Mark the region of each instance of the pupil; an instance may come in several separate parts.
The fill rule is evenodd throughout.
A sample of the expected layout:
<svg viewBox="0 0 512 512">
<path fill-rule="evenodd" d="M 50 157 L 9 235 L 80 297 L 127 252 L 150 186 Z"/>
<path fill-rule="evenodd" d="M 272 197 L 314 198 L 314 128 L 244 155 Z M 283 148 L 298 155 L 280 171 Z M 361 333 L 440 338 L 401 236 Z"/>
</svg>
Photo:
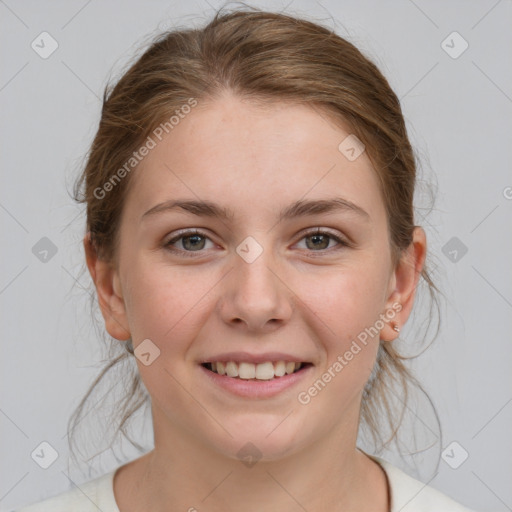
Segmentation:
<svg viewBox="0 0 512 512">
<path fill-rule="evenodd" d="M 322 244 L 313 243 L 313 247 L 316 248 L 325 248 L 329 245 L 328 244 L 329 237 L 325 235 L 312 235 L 310 236 L 311 240 L 314 240 L 322 242 L 322 238 L 323 240 L 323 244 L 321 243 Z"/>
<path fill-rule="evenodd" d="M 198 235 L 189 235 L 191 236 L 184 237 L 183 242 L 184 240 L 184 245 L 186 249 L 191 249 L 196 248 L 198 247 L 197 243 L 199 239 L 203 238 L 202 236 Z M 194 241 L 191 246 L 188 242 L 190 242 L 191 239 L 195 239 L 195 243 Z M 203 244 L 204 246 L 204 240 L 202 240 Z M 200 249 L 203 248 L 201 245 Z"/>
</svg>

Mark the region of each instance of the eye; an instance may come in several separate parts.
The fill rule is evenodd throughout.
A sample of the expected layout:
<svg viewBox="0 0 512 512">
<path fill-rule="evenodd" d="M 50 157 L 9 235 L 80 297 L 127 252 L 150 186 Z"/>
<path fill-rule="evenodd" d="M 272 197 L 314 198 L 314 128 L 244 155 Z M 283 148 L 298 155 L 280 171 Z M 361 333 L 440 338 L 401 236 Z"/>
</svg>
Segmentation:
<svg viewBox="0 0 512 512">
<path fill-rule="evenodd" d="M 213 243 L 204 232 L 198 230 L 181 231 L 178 235 L 167 241 L 163 244 L 166 249 L 174 253 L 191 257 L 196 256 L 191 253 L 199 253 L 203 250 L 209 248 L 205 246 L 208 240 L 212 245 Z M 306 240 L 306 248 L 311 252 L 323 252 L 332 249 L 331 242 L 335 241 L 339 248 L 348 247 L 348 243 L 338 236 L 328 231 L 317 228 L 316 230 L 307 232 L 300 241 Z"/>
<path fill-rule="evenodd" d="M 314 252 L 318 252 L 323 251 L 328 249 L 331 241 L 337 242 L 337 245 L 344 246 L 348 246 L 348 243 L 343 240 L 338 236 L 328 231 L 322 231 L 319 227 L 316 230 L 308 232 L 301 240 L 306 240 L 306 248 L 311 250 Z"/>
<path fill-rule="evenodd" d="M 169 250 L 173 252 L 182 253 L 198 252 L 205 249 L 206 240 L 210 240 L 205 233 L 197 230 L 182 232 L 178 235 L 164 243 L 164 246 Z M 177 242 L 179 242 L 178 247 L 173 247 Z"/>
</svg>

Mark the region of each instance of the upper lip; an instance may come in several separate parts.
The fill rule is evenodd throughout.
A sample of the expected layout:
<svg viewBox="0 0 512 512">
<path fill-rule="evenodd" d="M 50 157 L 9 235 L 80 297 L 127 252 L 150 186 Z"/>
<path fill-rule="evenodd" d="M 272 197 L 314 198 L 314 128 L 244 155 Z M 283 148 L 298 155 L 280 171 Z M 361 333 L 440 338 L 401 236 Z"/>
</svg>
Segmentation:
<svg viewBox="0 0 512 512">
<path fill-rule="evenodd" d="M 255 364 L 263 363 L 268 361 L 275 362 L 279 361 L 292 362 L 300 362 L 304 363 L 309 362 L 303 358 L 289 354 L 278 352 L 270 352 L 259 354 L 253 354 L 245 352 L 228 352 L 205 358 L 200 363 L 225 362 L 231 361 L 238 362 L 247 362 Z"/>
</svg>

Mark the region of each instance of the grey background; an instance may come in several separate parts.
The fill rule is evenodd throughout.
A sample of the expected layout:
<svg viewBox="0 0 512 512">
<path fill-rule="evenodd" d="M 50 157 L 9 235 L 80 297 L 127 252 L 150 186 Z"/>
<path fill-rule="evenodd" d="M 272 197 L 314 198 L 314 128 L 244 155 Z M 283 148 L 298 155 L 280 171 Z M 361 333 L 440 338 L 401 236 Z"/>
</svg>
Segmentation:
<svg viewBox="0 0 512 512">
<path fill-rule="evenodd" d="M 377 63 L 400 98 L 412 142 L 421 158 L 423 180 L 438 182 L 436 209 L 423 219 L 419 209 L 417 222 L 425 227 L 440 287 L 446 296 L 439 338 L 413 365 L 436 406 L 443 425 L 442 449 L 457 441 L 451 462 L 466 450 L 470 457 L 455 470 L 445 461 L 417 472 L 393 453 L 384 456 L 415 476 L 477 510 L 512 511 L 512 438 L 509 433 L 512 416 L 512 346 L 510 342 L 512 297 L 510 216 L 512 208 L 511 142 L 512 110 L 512 5 L 510 1 L 298 1 L 290 2 L 264 1 L 253 5 L 305 16 L 333 27 Z M 1 107 L 2 165 L 0 212 L 2 243 L 0 274 L 0 305 L 2 313 L 2 338 L 0 420 L 1 438 L 0 510 L 9 510 L 66 490 L 121 464 L 112 454 L 90 462 L 89 475 L 71 470 L 67 462 L 66 424 L 70 413 L 100 368 L 101 348 L 89 314 L 89 275 L 79 273 L 84 263 L 81 241 L 84 227 L 83 209 L 73 204 L 68 194 L 99 121 L 102 91 L 110 74 L 117 75 L 147 37 L 173 25 L 202 24 L 222 2 L 108 1 L 60 1 L 47 2 L 0 0 L 1 53 L 0 100 Z M 30 46 L 43 30 L 49 32 L 60 47 L 47 59 L 42 59 Z M 29 455 L 45 440 L 59 452 L 57 461 L 44 470 Z M 440 45 L 455 30 L 470 44 L 467 50 L 454 59 Z M 58 251 L 44 263 L 32 250 L 43 237 L 48 237 Z M 414 413 L 419 422 L 431 425 L 419 407 Z M 405 341 L 415 336 L 408 324 L 402 334 Z M 152 436 L 146 427 L 143 437 L 150 445 Z M 461 48 L 460 41 L 454 40 L 452 52 Z M 462 258 L 461 243 L 468 249 Z"/>
</svg>

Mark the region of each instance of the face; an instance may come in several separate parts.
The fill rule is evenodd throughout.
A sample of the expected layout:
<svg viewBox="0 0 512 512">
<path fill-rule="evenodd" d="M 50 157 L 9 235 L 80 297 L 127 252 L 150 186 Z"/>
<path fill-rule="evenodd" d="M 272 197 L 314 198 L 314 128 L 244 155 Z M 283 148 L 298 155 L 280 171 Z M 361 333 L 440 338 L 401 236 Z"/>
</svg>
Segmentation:
<svg viewBox="0 0 512 512">
<path fill-rule="evenodd" d="M 402 325 L 405 318 L 393 305 L 407 300 L 392 264 L 386 214 L 375 173 L 365 152 L 351 161 L 337 147 L 351 133 L 309 107 L 282 103 L 264 108 L 227 94 L 209 104 L 200 104 L 152 149 L 134 173 L 121 218 L 118 266 L 112 272 L 112 291 L 102 305 L 109 332 L 120 340 L 119 324 L 131 335 L 141 377 L 152 398 L 155 439 L 179 435 L 192 439 L 216 452 L 232 458 L 250 440 L 267 460 L 282 457 L 330 437 L 355 439 L 362 391 L 373 367 L 381 337 L 393 338 L 389 318 Z M 278 361 L 304 363 L 295 373 L 276 376 L 287 368 Z M 206 363 L 216 362 L 217 371 L 240 372 L 238 377 L 216 374 Z M 208 202 L 209 207 L 189 203 Z"/>
</svg>

